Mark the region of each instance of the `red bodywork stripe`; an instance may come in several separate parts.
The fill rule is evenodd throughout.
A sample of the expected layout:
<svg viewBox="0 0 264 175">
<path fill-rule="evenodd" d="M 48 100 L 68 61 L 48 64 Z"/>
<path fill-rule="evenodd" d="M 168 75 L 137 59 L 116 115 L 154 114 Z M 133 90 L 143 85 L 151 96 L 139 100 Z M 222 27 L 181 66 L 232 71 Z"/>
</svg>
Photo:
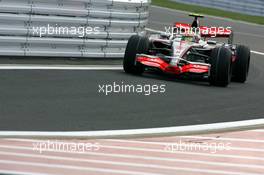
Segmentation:
<svg viewBox="0 0 264 175">
<path fill-rule="evenodd" d="M 173 66 L 169 64 L 160 58 L 152 58 L 144 56 L 139 56 L 141 57 L 137 57 L 137 62 L 138 62 L 146 66 L 157 68 L 166 73 L 170 73 L 178 75 L 185 73 L 198 73 L 202 74 L 203 73 L 207 73 L 209 70 L 209 66 L 196 64 L 190 64 L 179 67 L 180 66 Z"/>
</svg>

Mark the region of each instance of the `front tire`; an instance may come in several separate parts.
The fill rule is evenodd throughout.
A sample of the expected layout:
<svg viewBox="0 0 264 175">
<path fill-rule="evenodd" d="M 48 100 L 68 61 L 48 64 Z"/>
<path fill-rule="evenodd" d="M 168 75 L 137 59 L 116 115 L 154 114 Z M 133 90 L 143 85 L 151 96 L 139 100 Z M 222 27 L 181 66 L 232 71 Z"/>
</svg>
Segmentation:
<svg viewBox="0 0 264 175">
<path fill-rule="evenodd" d="M 239 45 L 238 44 L 236 51 L 236 56 L 237 58 L 234 64 L 233 73 L 233 80 L 237 82 L 244 83 L 246 82 L 248 76 L 250 64 L 250 50 L 247 46 Z"/>
<path fill-rule="evenodd" d="M 149 39 L 146 37 L 135 35 L 134 35 L 130 37 L 130 38 L 127 45 L 123 62 L 123 67 L 125 72 L 130 74 L 141 75 L 144 71 L 145 70 L 144 65 L 140 64 L 141 63 L 136 63 L 136 55 L 139 54 L 147 54 L 149 49 Z"/>
<path fill-rule="evenodd" d="M 231 66 L 232 52 L 228 49 L 224 47 L 213 48 L 210 59 L 211 68 L 210 69 L 210 74 L 209 81 L 211 85 L 217 86 L 224 87 L 228 86 L 231 81 L 232 71 Z"/>
</svg>

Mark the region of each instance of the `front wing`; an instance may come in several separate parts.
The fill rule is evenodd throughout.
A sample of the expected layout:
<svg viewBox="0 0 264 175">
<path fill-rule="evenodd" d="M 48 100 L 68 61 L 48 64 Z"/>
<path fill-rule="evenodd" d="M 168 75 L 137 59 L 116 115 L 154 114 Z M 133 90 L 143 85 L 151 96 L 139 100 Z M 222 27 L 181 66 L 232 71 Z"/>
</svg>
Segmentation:
<svg viewBox="0 0 264 175">
<path fill-rule="evenodd" d="M 145 66 L 158 69 L 165 73 L 175 74 L 178 75 L 190 73 L 195 74 L 200 74 L 204 75 L 205 74 L 209 74 L 210 70 L 210 65 L 208 65 L 200 63 L 190 62 L 187 64 L 181 66 L 177 65 L 173 65 L 167 62 L 161 58 L 154 56 L 142 55 L 138 55 L 136 59 L 136 64 L 141 64 Z"/>
</svg>

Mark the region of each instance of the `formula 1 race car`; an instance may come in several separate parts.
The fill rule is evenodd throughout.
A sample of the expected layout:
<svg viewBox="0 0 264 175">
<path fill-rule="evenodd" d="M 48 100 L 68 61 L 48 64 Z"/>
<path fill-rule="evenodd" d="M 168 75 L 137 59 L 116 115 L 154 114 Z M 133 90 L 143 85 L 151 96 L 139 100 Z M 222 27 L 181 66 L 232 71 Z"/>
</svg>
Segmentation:
<svg viewBox="0 0 264 175">
<path fill-rule="evenodd" d="M 195 75 L 204 79 L 208 80 L 211 85 L 226 87 L 232 81 L 243 83 L 246 82 L 248 75 L 250 63 L 250 49 L 246 46 L 233 44 L 233 32 L 231 28 L 211 27 L 200 26 L 199 19 L 203 17 L 202 15 L 194 14 L 189 15 L 195 18 L 192 24 L 177 23 L 175 24 L 171 33 L 166 32 L 166 33 L 153 34 L 149 36 L 142 36 L 134 35 L 129 39 L 126 50 L 123 63 L 124 71 L 130 74 L 140 75 L 147 69 L 154 69 L 179 76 L 190 76 Z M 212 40 L 212 38 L 227 38 L 228 42 L 227 43 L 220 41 Z"/>
</svg>

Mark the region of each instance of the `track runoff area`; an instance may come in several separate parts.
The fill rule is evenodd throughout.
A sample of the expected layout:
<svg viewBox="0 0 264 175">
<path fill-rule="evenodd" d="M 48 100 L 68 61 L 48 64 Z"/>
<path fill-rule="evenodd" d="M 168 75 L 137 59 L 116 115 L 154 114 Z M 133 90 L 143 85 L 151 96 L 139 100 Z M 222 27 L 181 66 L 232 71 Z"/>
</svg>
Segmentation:
<svg viewBox="0 0 264 175">
<path fill-rule="evenodd" d="M 16 139 L 0 139 L 0 174 L 30 174 L 34 175 L 47 174 L 64 174 L 62 175 L 83 174 L 95 175 L 108 174 L 141 175 L 202 175 L 206 174 L 213 175 L 262 175 L 264 171 L 264 150 L 263 146 L 264 138 L 264 130 L 252 130 L 246 131 L 216 134 L 169 137 L 164 137 L 137 139 L 94 139 L 88 140 L 84 139 L 80 140 L 58 140 Z"/>
<path fill-rule="evenodd" d="M 183 128 L 174 130 L 179 132 L 182 130 L 181 136 L 168 135 L 165 137 L 157 136 L 162 133 L 156 133 L 155 138 L 133 138 L 133 133 L 130 133 L 131 139 L 96 139 L 97 136 L 92 137 L 88 140 L 81 136 L 79 132 L 65 132 L 57 133 L 61 130 L 70 131 L 71 127 L 67 127 L 64 122 L 64 126 L 57 125 L 52 127 L 42 128 L 52 138 L 52 135 L 56 136 L 50 140 L 41 138 L 41 132 L 33 132 L 38 129 L 32 127 L 27 130 L 34 130 L 27 133 L 20 132 L 15 133 L 10 131 L 8 127 L 2 124 L 1 126 L 5 131 L 1 132 L 2 136 L 11 135 L 18 138 L 4 138 L 0 139 L 0 174 L 87 174 L 91 175 L 104 174 L 154 175 L 170 175 L 174 174 L 181 175 L 195 174 L 224 175 L 262 175 L 264 172 L 264 144 L 263 129 L 242 131 L 205 134 L 200 131 L 200 135 L 189 135 L 183 136 Z M 235 28 L 239 26 L 237 42 L 241 40 L 252 47 L 253 65 L 249 83 L 242 87 L 243 91 L 249 88 L 250 90 L 245 93 L 251 103 L 257 93 L 261 96 L 262 86 L 258 81 L 262 81 L 263 50 L 260 43 L 264 39 L 258 33 L 258 26 L 209 18 L 207 23 L 232 23 Z M 32 70 L 37 71 L 41 70 L 52 71 L 84 71 L 88 70 L 91 72 L 105 71 L 116 72 L 122 71 L 122 67 L 105 65 L 101 66 L 76 66 L 54 65 L 45 66 L 43 65 L 12 65 L 0 65 L 1 71 L 28 71 Z M 152 7 L 150 28 L 154 30 L 161 30 L 163 25 L 167 25 L 177 19 L 184 19 L 185 14 L 179 13 L 174 11 L 156 7 Z M 264 114 L 261 110 L 254 113 L 250 110 L 261 108 L 257 105 L 253 106 L 240 104 L 245 108 L 249 106 L 248 110 L 249 114 L 244 120 L 252 119 L 253 116 Z M 244 130 L 253 126 L 261 126 L 262 117 L 255 117 L 257 120 L 251 120 L 250 126 L 240 125 Z M 230 90 L 233 88 L 240 92 L 229 92 L 235 95 L 242 93 L 238 90 L 241 85 L 233 85 Z M 78 135 L 83 139 L 70 139 L 65 136 L 73 134 Z M 218 125 L 210 125 L 212 129 L 220 131 L 221 127 Z M 30 134 L 40 138 L 31 139 L 22 137 Z M 204 118 L 203 123 L 215 123 L 208 118 Z M 179 126 L 189 124 L 182 120 L 178 120 Z M 193 120 L 195 125 L 200 123 L 194 118 L 190 117 L 186 120 Z M 231 118 L 224 121 L 223 125 L 230 125 Z M 107 138 L 107 132 L 100 132 L 102 138 Z M 146 123 L 150 118 L 139 120 L 137 117 L 137 123 L 141 121 Z M 170 128 L 164 128 L 159 131 L 168 132 Z M 144 130 L 145 135 L 151 136 L 148 130 Z M 115 126 L 99 126 L 102 128 L 112 128 Z M 151 123 L 148 128 L 152 126 L 156 126 L 155 122 L 147 122 Z M 48 132 L 57 127 L 58 132 Z M 197 85 L 191 83 L 195 92 Z M 221 105 L 220 103 L 215 105 L 217 111 L 221 112 L 216 105 Z M 230 131 L 240 129 L 231 127 Z M 22 130 L 18 126 L 14 126 L 18 130 Z M 218 88 L 213 91 L 223 91 Z M 137 124 L 137 127 L 147 128 Z M 177 121 L 173 117 L 170 121 Z M 60 133 L 65 139 L 59 137 Z M 81 125 L 76 125 L 84 130 Z M 177 85 L 183 88 L 187 86 Z M 85 128 L 89 131 L 93 128 Z M 40 124 L 35 123 L 38 128 Z M 168 123 L 161 123 L 165 126 Z M 176 82 L 175 86 L 181 82 Z M 229 99 L 231 103 L 235 101 Z M 72 126 L 73 130 L 77 128 Z M 130 124 L 134 124 L 133 120 Z"/>
</svg>

